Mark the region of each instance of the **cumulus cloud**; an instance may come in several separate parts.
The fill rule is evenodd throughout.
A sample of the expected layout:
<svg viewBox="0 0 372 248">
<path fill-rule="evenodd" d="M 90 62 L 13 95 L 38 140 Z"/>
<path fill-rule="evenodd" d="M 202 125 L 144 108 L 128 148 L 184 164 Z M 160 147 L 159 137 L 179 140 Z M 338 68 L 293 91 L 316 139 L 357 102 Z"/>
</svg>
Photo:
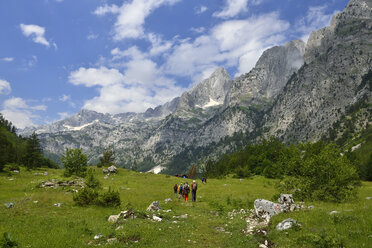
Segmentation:
<svg viewBox="0 0 372 248">
<path fill-rule="evenodd" d="M 132 47 L 126 50 L 114 49 L 111 52 L 115 60 L 120 60 L 121 64 L 122 72 L 117 69 L 109 69 L 105 67 L 93 68 L 80 68 L 70 74 L 70 82 L 76 85 L 83 85 L 87 87 L 96 87 L 98 91 L 98 96 L 85 101 L 83 108 L 93 110 L 104 113 L 143 112 L 148 108 L 157 106 L 171 100 L 175 97 L 179 96 L 185 89 L 175 85 L 174 81 L 164 76 L 162 72 L 154 61 L 152 61 L 150 53 L 143 53 L 136 47 Z"/>
<path fill-rule="evenodd" d="M 14 58 L 12 57 L 5 57 L 0 60 L 7 62 L 11 62 L 14 61 Z"/>
<path fill-rule="evenodd" d="M 224 19 L 233 17 L 243 12 L 245 12 L 249 9 L 247 8 L 248 0 L 226 0 L 226 4 L 223 9 L 219 12 L 217 12 L 213 13 L 213 16 L 216 17 L 220 18 L 224 18 Z"/>
<path fill-rule="evenodd" d="M 201 14 L 208 10 L 208 8 L 206 6 L 202 5 L 200 6 L 195 9 L 195 13 L 197 14 Z"/>
<path fill-rule="evenodd" d="M 190 28 L 190 32 L 191 31 L 195 33 L 200 33 L 198 34 L 203 33 L 205 32 L 205 27 L 199 27 L 197 28 Z"/>
<path fill-rule="evenodd" d="M 12 97 L 4 102 L 3 104 L 3 108 L 1 111 L 6 119 L 12 121 L 15 126 L 19 128 L 24 128 L 27 126 L 33 126 L 35 125 L 34 121 L 38 119 L 40 117 L 34 112 L 39 111 L 44 111 L 48 108 L 44 105 L 36 105 L 32 106 L 26 103 L 27 102 L 23 99 L 18 97 Z"/>
<path fill-rule="evenodd" d="M 22 23 L 21 25 L 20 23 L 20 27 L 24 36 L 29 37 L 36 43 L 37 43 L 50 47 L 50 43 L 45 37 L 45 28 L 37 25 L 32 25 L 34 24 L 27 25 Z M 57 47 L 55 43 L 52 44 L 56 47 Z"/>
<path fill-rule="evenodd" d="M 282 33 L 289 29 L 289 23 L 280 19 L 278 13 L 274 12 L 265 15 L 255 16 L 242 20 L 232 20 L 223 22 L 217 25 L 207 34 L 202 35 L 193 40 L 186 40 L 175 46 L 167 60 L 165 65 L 166 71 L 170 74 L 181 76 L 190 76 L 195 80 L 199 80 L 210 70 L 219 66 L 234 67 L 238 68 L 237 74 L 248 72 L 255 64 L 262 52 L 266 49 L 274 45 L 282 43 L 285 39 Z"/>
<path fill-rule="evenodd" d="M 11 88 L 10 83 L 4 80 L 0 79 L 0 95 L 6 95 L 10 93 L 11 92 Z"/>
<path fill-rule="evenodd" d="M 302 35 L 301 39 L 306 42 L 309 37 L 311 32 L 329 25 L 333 15 L 340 11 L 335 11 L 331 13 L 326 13 L 327 9 L 327 5 L 323 5 L 321 6 L 316 6 L 310 7 L 308 11 L 306 16 L 300 19 L 295 25 L 295 29 Z"/>
<path fill-rule="evenodd" d="M 122 6 L 120 7 L 116 5 L 106 5 L 98 7 L 94 12 L 94 14 L 101 16 L 109 13 L 117 15 L 117 19 L 114 28 L 114 40 L 122 40 L 128 38 L 144 38 L 144 25 L 146 17 L 152 13 L 156 9 L 163 5 L 173 5 L 181 0 L 133 0 L 129 2 L 124 2 Z"/>
<path fill-rule="evenodd" d="M 67 95 L 63 94 L 60 98 L 59 96 L 59 100 L 63 102 L 65 102 L 71 100 L 71 96 L 69 95 Z"/>
</svg>

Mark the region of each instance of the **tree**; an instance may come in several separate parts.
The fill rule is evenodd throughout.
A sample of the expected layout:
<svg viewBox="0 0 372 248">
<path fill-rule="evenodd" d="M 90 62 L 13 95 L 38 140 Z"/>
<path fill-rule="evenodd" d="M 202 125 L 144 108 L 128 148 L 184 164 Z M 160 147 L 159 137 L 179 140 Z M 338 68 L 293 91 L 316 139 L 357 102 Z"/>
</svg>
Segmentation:
<svg viewBox="0 0 372 248">
<path fill-rule="evenodd" d="M 115 160 L 114 153 L 114 152 L 112 148 L 108 148 L 104 150 L 103 157 L 100 158 L 100 163 L 99 161 L 98 167 L 106 166 L 110 166 L 114 164 L 114 158 Z"/>
<path fill-rule="evenodd" d="M 11 143 L 3 133 L 0 133 L 0 171 L 2 171 L 6 163 L 13 162 L 14 158 L 15 150 Z"/>
<path fill-rule="evenodd" d="M 189 172 L 188 177 L 190 179 L 194 178 L 196 175 L 196 169 L 195 165 L 191 165 L 193 166 L 191 167 Z"/>
<path fill-rule="evenodd" d="M 87 169 L 87 157 L 84 153 L 83 154 L 81 149 L 66 149 L 65 153 L 62 156 L 61 160 L 65 169 L 65 175 L 68 176 L 75 175 L 84 177 Z"/>
<path fill-rule="evenodd" d="M 35 132 L 27 139 L 26 143 L 26 147 L 24 159 L 24 165 L 25 165 L 27 169 L 33 169 L 39 167 L 41 167 L 43 157 L 39 139 L 38 140 L 37 136 Z"/>
</svg>

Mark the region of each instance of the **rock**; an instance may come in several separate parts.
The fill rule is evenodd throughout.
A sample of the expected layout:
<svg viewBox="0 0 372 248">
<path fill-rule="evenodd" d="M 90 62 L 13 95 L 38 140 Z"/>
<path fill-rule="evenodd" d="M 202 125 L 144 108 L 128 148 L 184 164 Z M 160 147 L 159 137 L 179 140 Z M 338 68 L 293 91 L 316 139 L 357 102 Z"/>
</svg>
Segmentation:
<svg viewBox="0 0 372 248">
<path fill-rule="evenodd" d="M 280 230 L 280 231 L 289 229 L 294 226 L 297 225 L 297 224 L 296 220 L 289 218 L 287 219 L 286 219 L 279 223 L 278 224 L 276 227 L 276 230 Z"/>
<path fill-rule="evenodd" d="M 294 202 L 292 194 L 280 194 L 280 196 L 278 200 L 278 203 L 283 204 L 289 205 L 294 204 Z"/>
<path fill-rule="evenodd" d="M 20 171 L 18 170 L 13 170 L 14 173 L 20 173 Z"/>
<path fill-rule="evenodd" d="M 113 165 L 109 167 L 108 166 L 108 171 L 111 173 L 117 173 L 117 168 Z"/>
<path fill-rule="evenodd" d="M 13 181 L 14 179 L 13 178 L 9 178 L 9 181 Z"/>
<path fill-rule="evenodd" d="M 179 218 L 185 219 L 189 217 L 188 216 L 187 214 L 182 214 L 184 215 L 180 215 Z"/>
<path fill-rule="evenodd" d="M 162 218 L 161 218 L 157 216 L 153 215 L 153 220 L 160 222 L 162 221 Z"/>
<path fill-rule="evenodd" d="M 119 230 L 125 228 L 123 226 L 119 226 L 114 230 Z"/>
<path fill-rule="evenodd" d="M 311 205 L 307 207 L 309 208 L 307 209 L 312 209 L 316 208 L 312 205 Z"/>
<path fill-rule="evenodd" d="M 109 216 L 108 221 L 109 222 L 113 223 L 117 222 L 120 216 L 120 214 L 116 215 L 113 215 Z"/>
<path fill-rule="evenodd" d="M 339 214 L 341 212 L 337 211 L 333 211 L 329 212 L 329 215 Z"/>
<path fill-rule="evenodd" d="M 12 208 L 13 208 L 15 204 L 12 202 L 8 202 L 10 203 L 6 203 L 4 204 L 7 209 Z"/>
<path fill-rule="evenodd" d="M 262 219 L 266 219 L 268 220 L 273 216 L 283 211 L 283 207 L 281 204 L 275 203 L 272 202 L 267 200 L 261 199 L 256 199 L 254 203 L 255 211 L 257 216 Z"/>
<path fill-rule="evenodd" d="M 166 200 L 165 198 L 165 204 L 166 204 L 171 201 L 173 200 L 171 198 L 167 198 Z"/>
<path fill-rule="evenodd" d="M 216 229 L 215 227 L 216 231 L 223 232 L 225 232 L 225 229 L 222 227 L 216 227 Z"/>
<path fill-rule="evenodd" d="M 108 178 L 107 174 L 104 178 L 104 179 L 108 179 Z"/>
<path fill-rule="evenodd" d="M 104 174 L 106 174 L 110 172 L 106 169 L 104 169 L 102 170 Z"/>
<path fill-rule="evenodd" d="M 101 238 L 104 236 L 102 234 L 98 234 L 94 236 L 95 241 L 96 240 Z"/>
<path fill-rule="evenodd" d="M 111 239 L 107 239 L 107 243 L 113 243 L 117 241 L 117 238 L 109 238 Z"/>
<path fill-rule="evenodd" d="M 153 201 L 147 209 L 147 211 L 157 211 L 162 209 L 159 203 L 159 201 L 154 201 L 154 203 Z"/>
<path fill-rule="evenodd" d="M 34 204 L 37 204 L 39 202 L 37 201 L 33 201 Z"/>
<path fill-rule="evenodd" d="M 372 199 L 372 197 L 367 197 L 364 199 L 368 200 Z"/>
<path fill-rule="evenodd" d="M 44 172 L 43 175 L 46 176 L 48 175 L 48 172 Z"/>
<path fill-rule="evenodd" d="M 163 212 L 171 212 L 173 210 L 169 209 L 167 210 L 163 210 Z"/>
<path fill-rule="evenodd" d="M 59 207 L 61 207 L 62 204 L 60 203 L 55 203 L 54 206 Z"/>
</svg>

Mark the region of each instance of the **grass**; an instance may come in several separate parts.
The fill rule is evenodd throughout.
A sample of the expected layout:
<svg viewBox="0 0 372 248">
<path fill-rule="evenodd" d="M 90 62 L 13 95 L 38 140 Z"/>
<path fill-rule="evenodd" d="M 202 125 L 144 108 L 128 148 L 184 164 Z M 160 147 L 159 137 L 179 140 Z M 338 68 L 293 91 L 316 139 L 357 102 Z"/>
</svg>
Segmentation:
<svg viewBox="0 0 372 248">
<path fill-rule="evenodd" d="M 271 199 L 276 192 L 275 181 L 259 177 L 241 180 L 231 178 L 221 179 L 209 179 L 206 185 L 199 183 L 197 203 L 174 199 L 172 186 L 188 180 L 164 175 L 141 173 L 120 169 L 118 174 L 105 180 L 100 168 L 95 168 L 96 177 L 101 181 L 106 191 L 109 187 L 120 192 L 122 204 L 120 208 L 88 207 L 77 207 L 72 200 L 73 193 L 67 188 L 49 189 L 36 187 L 42 181 L 51 179 L 68 180 L 62 176 L 63 170 L 46 169 L 48 176 L 34 175 L 37 171 L 27 171 L 22 168 L 21 173 L 9 175 L 0 172 L 0 235 L 7 231 L 21 247 L 93 247 L 89 244 L 105 243 L 93 238 L 96 234 L 102 234 L 106 240 L 115 236 L 120 242 L 105 245 L 105 247 L 214 247 L 256 247 L 266 237 L 258 236 L 247 236 L 242 233 L 247 224 L 240 218 L 245 216 L 240 215 L 231 220 L 226 214 L 233 209 L 244 209 L 253 208 L 253 201 L 258 198 Z M 314 202 L 304 204 L 316 206 L 314 210 L 281 214 L 272 218 L 267 237 L 279 247 L 369 247 L 372 242 L 372 201 L 364 198 L 372 195 L 372 183 L 365 181 L 355 201 L 341 204 Z M 106 221 L 110 215 L 116 214 L 130 206 L 135 210 L 144 213 L 151 201 L 159 200 L 163 209 L 170 209 L 170 212 L 160 212 L 155 214 L 163 218 L 162 223 L 140 218 L 124 221 L 119 224 L 113 224 Z M 294 218 L 301 224 L 300 228 L 280 232 L 275 230 L 276 224 L 286 218 Z M 4 203 L 15 202 L 14 208 L 6 209 Z M 187 219 L 172 218 L 183 214 L 189 214 Z M 328 212 L 338 210 L 339 214 L 329 216 Z M 173 198 L 168 204 L 163 203 L 166 198 Z M 217 231 L 216 227 L 223 227 L 226 231 Z M 62 203 L 61 207 L 54 206 L 55 203 Z M 120 225 L 124 227 L 119 230 L 115 229 Z"/>
</svg>

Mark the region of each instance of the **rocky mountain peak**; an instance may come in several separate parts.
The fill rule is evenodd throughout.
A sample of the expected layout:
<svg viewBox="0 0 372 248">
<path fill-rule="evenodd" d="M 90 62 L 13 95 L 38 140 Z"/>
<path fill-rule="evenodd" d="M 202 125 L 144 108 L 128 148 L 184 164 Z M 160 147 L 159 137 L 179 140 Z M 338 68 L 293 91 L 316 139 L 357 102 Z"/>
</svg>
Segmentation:
<svg viewBox="0 0 372 248">
<path fill-rule="evenodd" d="M 204 80 L 200 83 L 196 85 L 187 92 L 183 93 L 180 99 L 178 110 L 189 110 L 195 108 L 206 108 L 223 104 L 227 93 L 229 90 L 232 82 L 230 76 L 224 68 L 218 68 L 212 73 L 210 77 Z"/>
<path fill-rule="evenodd" d="M 226 100 L 228 105 L 241 104 L 250 104 L 254 102 L 257 103 L 273 99 L 282 90 L 290 76 L 303 65 L 303 56 L 305 49 L 305 43 L 300 40 L 296 40 L 288 42 L 282 46 L 276 46 L 264 51 L 255 66 L 250 72 L 235 79 Z"/>
</svg>

